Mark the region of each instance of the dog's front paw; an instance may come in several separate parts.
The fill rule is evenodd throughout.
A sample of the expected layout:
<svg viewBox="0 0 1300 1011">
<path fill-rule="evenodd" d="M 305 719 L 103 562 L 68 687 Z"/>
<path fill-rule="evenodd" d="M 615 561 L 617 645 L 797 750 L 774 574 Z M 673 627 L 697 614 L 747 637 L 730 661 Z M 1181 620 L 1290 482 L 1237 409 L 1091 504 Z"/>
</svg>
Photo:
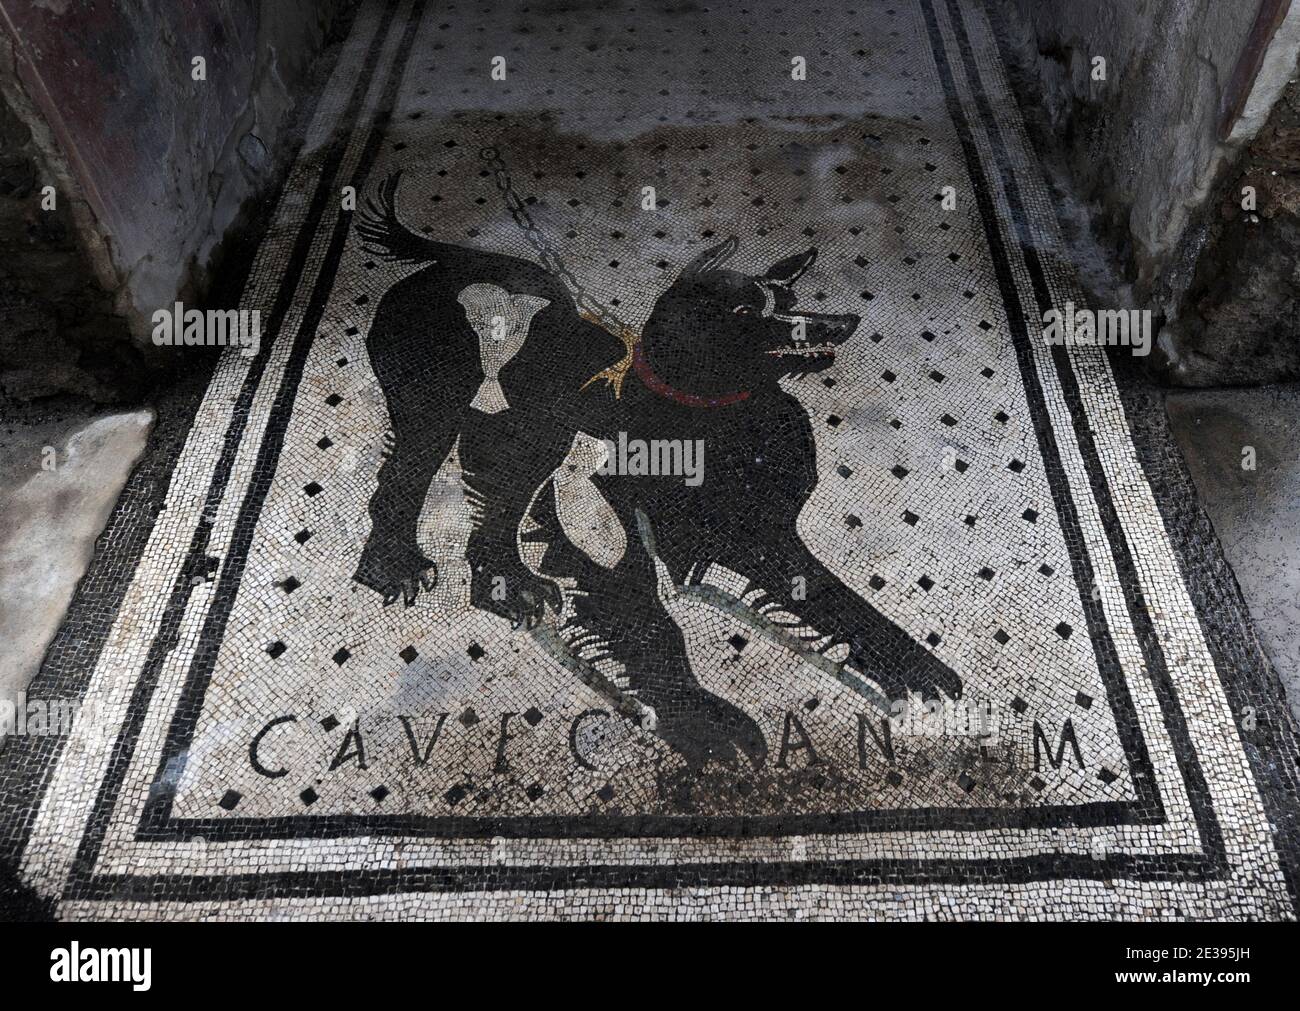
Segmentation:
<svg viewBox="0 0 1300 1011">
<path fill-rule="evenodd" d="M 680 697 L 661 699 L 655 707 L 657 734 L 684 759 L 690 768 L 699 769 L 711 760 L 734 768 L 745 758 L 756 768 L 762 767 L 768 752 L 766 739 L 759 725 L 738 707 L 699 688 Z"/>
<path fill-rule="evenodd" d="M 513 562 L 503 565 L 484 565 L 474 567 L 471 585 L 471 605 L 509 619 L 515 628 L 523 626 L 530 630 L 538 626 L 544 620 L 547 604 L 558 616 L 563 608 L 563 594 L 557 584 L 534 573 L 520 562 Z"/>
<path fill-rule="evenodd" d="M 863 649 L 851 649 L 846 664 L 876 681 L 891 700 L 905 698 L 909 693 L 920 695 L 924 700 L 939 699 L 945 696 L 955 701 L 962 697 L 963 685 L 959 675 L 936 657 L 918 645 L 906 655 L 900 656 L 893 662 L 886 664 L 877 663 Z"/>
<path fill-rule="evenodd" d="M 431 591 L 435 588 L 438 574 L 436 563 L 426 557 L 416 546 L 373 540 L 366 545 L 353 580 L 381 594 L 384 607 L 401 599 L 408 608 L 414 604 L 421 589 Z"/>
</svg>

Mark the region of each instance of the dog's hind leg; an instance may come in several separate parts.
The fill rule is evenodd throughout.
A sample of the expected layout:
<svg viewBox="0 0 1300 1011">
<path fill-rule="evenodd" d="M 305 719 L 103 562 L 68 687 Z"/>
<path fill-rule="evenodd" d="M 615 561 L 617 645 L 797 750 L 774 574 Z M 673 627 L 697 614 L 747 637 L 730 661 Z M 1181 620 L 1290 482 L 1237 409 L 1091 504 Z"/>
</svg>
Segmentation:
<svg viewBox="0 0 1300 1011">
<path fill-rule="evenodd" d="M 377 486 L 368 506 L 373 525 L 353 579 L 382 594 L 385 605 L 401 598 L 411 605 L 421 588 L 431 589 L 436 578 L 436 564 L 422 553 L 417 540 L 418 521 L 432 478 L 454 444 L 470 402 L 482 378 L 475 335 L 464 321 L 450 316 L 451 306 L 423 305 L 419 288 L 405 282 L 386 295 L 372 324 L 366 344 L 371 366 L 384 394 L 390 429 Z M 422 275 L 413 275 L 407 282 L 423 280 Z"/>
<path fill-rule="evenodd" d="M 533 629 L 544 617 L 546 603 L 558 614 L 563 604 L 559 586 L 527 569 L 518 552 L 519 526 L 537 490 L 563 461 L 572 443 L 574 432 L 536 412 L 509 410 L 494 415 L 471 410 L 460 439 L 460 455 L 467 495 L 471 502 L 474 525 L 465 554 L 471 568 L 471 604 Z"/>
<path fill-rule="evenodd" d="M 633 535 L 623 560 L 613 571 L 591 565 L 581 583 L 569 629 L 597 637 L 604 645 L 603 655 L 624 667 L 629 691 L 656 713 L 656 732 L 695 769 L 711 760 L 734 764 L 739 754 L 759 766 L 767 756 L 767 743 L 759 726 L 739 708 L 703 689 L 692 672 L 684 638 L 658 596 L 656 569 L 644 543 Z"/>
<path fill-rule="evenodd" d="M 890 699 L 903 698 L 910 690 L 929 700 L 944 694 L 958 700 L 962 693 L 962 681 L 952 669 L 850 589 L 807 549 L 796 533 L 764 540 L 772 548 L 761 561 L 750 552 L 727 560 L 726 564 L 768 594 L 770 600 L 809 629 L 808 637 L 824 653 L 836 646 L 848 646 L 847 666 L 879 684 Z"/>
</svg>

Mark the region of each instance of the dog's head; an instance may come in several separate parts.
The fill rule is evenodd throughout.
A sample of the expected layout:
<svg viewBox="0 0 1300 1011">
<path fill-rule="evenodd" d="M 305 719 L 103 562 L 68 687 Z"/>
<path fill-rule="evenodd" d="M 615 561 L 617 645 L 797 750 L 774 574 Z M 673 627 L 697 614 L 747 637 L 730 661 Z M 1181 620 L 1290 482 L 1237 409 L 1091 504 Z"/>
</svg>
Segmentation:
<svg viewBox="0 0 1300 1011">
<path fill-rule="evenodd" d="M 739 241 L 734 237 L 702 253 L 684 267 L 670 288 L 660 298 L 642 336 L 647 355 L 654 367 L 671 374 L 670 382 L 688 389 L 717 391 L 752 387 L 787 376 L 822 371 L 834 362 L 837 347 L 851 336 L 861 320 L 857 315 L 805 312 L 794 309 L 798 300 L 792 287 L 817 259 L 815 248 L 780 259 L 761 276 L 748 275 L 723 267 L 738 249 Z"/>
</svg>

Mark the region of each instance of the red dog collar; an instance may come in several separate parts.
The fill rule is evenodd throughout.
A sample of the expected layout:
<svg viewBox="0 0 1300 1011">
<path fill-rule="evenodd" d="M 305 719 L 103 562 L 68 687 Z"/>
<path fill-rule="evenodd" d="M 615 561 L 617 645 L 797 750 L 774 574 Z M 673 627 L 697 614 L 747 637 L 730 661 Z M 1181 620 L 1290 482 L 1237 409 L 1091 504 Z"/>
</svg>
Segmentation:
<svg viewBox="0 0 1300 1011">
<path fill-rule="evenodd" d="M 642 344 L 638 341 L 633 350 L 633 363 L 640 380 L 653 392 L 684 406 L 702 408 L 724 407 L 746 400 L 751 396 L 748 390 L 709 397 L 688 393 L 675 389 L 659 377 L 652 369 L 645 355 Z"/>
</svg>

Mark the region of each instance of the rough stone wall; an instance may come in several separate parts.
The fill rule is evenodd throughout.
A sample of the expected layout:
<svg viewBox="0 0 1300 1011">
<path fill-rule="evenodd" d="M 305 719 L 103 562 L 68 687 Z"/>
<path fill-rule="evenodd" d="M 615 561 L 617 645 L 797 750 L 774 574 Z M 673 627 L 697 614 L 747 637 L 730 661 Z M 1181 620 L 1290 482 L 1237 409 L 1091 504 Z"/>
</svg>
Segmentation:
<svg viewBox="0 0 1300 1011">
<path fill-rule="evenodd" d="M 992 0 L 1012 55 L 1055 130 L 1077 195 L 1089 204 L 1095 232 L 1112 252 L 1138 307 L 1155 309 L 1163 324 L 1150 370 L 1177 385 L 1199 386 L 1283 381 L 1297 378 L 1300 217 L 1295 216 L 1299 152 L 1294 91 L 1282 92 L 1294 75 L 1300 42 L 1300 2 L 1261 0 Z M 1242 186 L 1258 189 L 1259 213 L 1242 211 Z M 1091 79 L 1093 57 L 1107 58 L 1107 81 Z"/>
<path fill-rule="evenodd" d="M 1197 210 L 1210 196 L 1226 153 L 1219 141 L 1219 122 L 1225 93 L 1256 16 L 1257 0 L 999 0 L 1005 24 L 1017 31 L 1022 50 L 1031 54 L 1047 110 L 1071 159 L 1082 197 L 1099 205 L 1108 238 L 1118 245 L 1134 271 L 1139 291 L 1162 301 L 1179 283 L 1175 261 L 1183 237 Z M 1107 80 L 1092 80 L 1092 60 L 1099 55 L 1107 60 Z"/>
<path fill-rule="evenodd" d="M 213 254 L 250 199 L 265 190 L 277 172 L 281 131 L 330 23 L 348 0 L 144 0 L 131 4 L 68 0 L 0 0 L 0 84 L 16 113 L 31 130 L 44 173 L 55 178 L 93 269 L 142 345 L 146 342 L 153 310 L 204 289 Z M 205 59 L 205 81 L 193 80 L 193 58 Z"/>
<path fill-rule="evenodd" d="M 1300 380 L 1300 87 L 1293 81 L 1286 89 L 1263 130 L 1234 165 L 1212 206 L 1192 282 L 1176 319 L 1167 328 L 1164 343 L 1166 373 L 1173 382 L 1184 386 L 1239 385 Z M 1247 186 L 1254 190 L 1254 211 L 1243 206 Z"/>
<path fill-rule="evenodd" d="M 0 96 L 0 406 L 7 399 L 30 400 L 67 392 L 101 403 L 137 399 L 141 392 L 139 356 L 130 343 L 126 322 L 114 312 L 112 296 L 99 284 L 78 238 L 71 200 L 59 201 L 51 212 L 40 209 L 40 189 L 49 180 L 31 130 Z"/>
</svg>

